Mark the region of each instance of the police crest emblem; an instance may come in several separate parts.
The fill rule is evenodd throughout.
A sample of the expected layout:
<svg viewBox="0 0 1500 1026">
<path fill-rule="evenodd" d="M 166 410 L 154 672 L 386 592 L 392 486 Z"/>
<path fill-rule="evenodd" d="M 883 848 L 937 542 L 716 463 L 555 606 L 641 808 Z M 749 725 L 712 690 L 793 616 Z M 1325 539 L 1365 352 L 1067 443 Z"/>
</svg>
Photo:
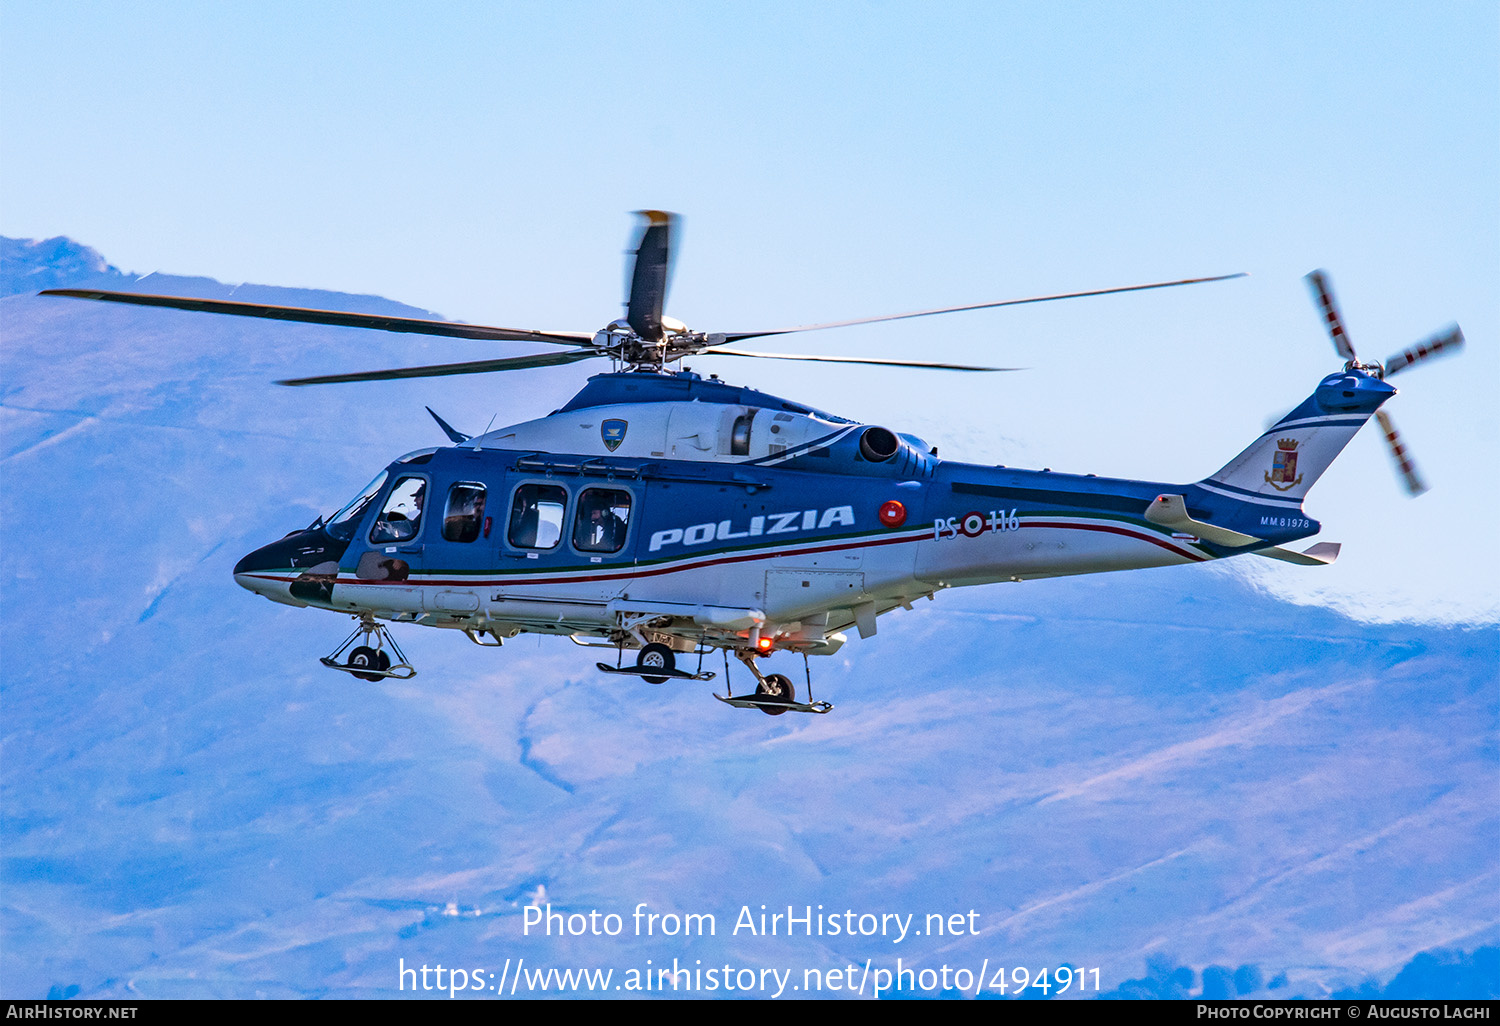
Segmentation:
<svg viewBox="0 0 1500 1026">
<path fill-rule="evenodd" d="M 628 427 L 628 421 L 621 419 L 611 419 L 601 422 L 601 437 L 604 444 L 610 452 L 617 450 L 624 440 Z"/>
<path fill-rule="evenodd" d="M 1301 483 L 1303 477 L 1296 472 L 1298 456 L 1297 450 L 1299 443 L 1296 439 L 1283 438 L 1277 440 L 1277 449 L 1273 457 L 1272 469 L 1265 474 L 1265 481 L 1278 490 L 1285 491 Z"/>
</svg>

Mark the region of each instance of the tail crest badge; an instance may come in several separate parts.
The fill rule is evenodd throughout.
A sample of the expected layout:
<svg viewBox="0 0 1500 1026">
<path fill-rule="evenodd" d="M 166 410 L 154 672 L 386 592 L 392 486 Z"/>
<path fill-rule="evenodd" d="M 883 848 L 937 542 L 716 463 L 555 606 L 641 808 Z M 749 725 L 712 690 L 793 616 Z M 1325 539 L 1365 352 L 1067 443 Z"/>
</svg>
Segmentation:
<svg viewBox="0 0 1500 1026">
<path fill-rule="evenodd" d="M 1272 469 L 1265 474 L 1265 481 L 1278 490 L 1285 491 L 1301 483 L 1303 477 L 1296 474 L 1298 454 L 1296 450 L 1299 444 L 1296 439 L 1283 438 L 1277 440 L 1277 450 L 1274 456 Z"/>
</svg>

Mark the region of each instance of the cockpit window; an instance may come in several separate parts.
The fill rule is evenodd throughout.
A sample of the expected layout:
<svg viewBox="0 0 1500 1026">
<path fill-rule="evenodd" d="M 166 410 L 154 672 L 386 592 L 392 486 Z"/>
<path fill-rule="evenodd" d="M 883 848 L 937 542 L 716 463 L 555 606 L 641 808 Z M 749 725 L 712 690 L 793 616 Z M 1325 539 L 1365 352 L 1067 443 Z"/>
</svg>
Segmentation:
<svg viewBox="0 0 1500 1026">
<path fill-rule="evenodd" d="M 352 537 L 372 501 L 387 481 L 387 472 L 382 470 L 358 495 L 329 519 L 326 528 L 331 536 L 346 541 Z"/>
<path fill-rule="evenodd" d="M 614 553 L 620 550 L 625 544 L 631 507 L 631 494 L 622 490 L 592 488 L 584 491 L 579 499 L 573 536 L 573 547 L 582 552 Z"/>
<path fill-rule="evenodd" d="M 390 492 L 371 532 L 370 541 L 376 543 L 405 541 L 416 537 L 420 529 L 426 490 L 426 480 L 419 477 L 404 477 L 397 480 Z"/>
<path fill-rule="evenodd" d="M 510 517 L 508 536 L 511 545 L 519 548 L 550 549 L 557 546 L 561 538 L 567 494 L 565 489 L 559 486 L 536 484 L 526 484 L 517 489 Z"/>
<path fill-rule="evenodd" d="M 484 485 L 476 483 L 457 483 L 450 488 L 443 523 L 443 538 L 448 541 L 459 542 L 473 542 L 479 537 L 481 525 L 484 518 L 486 490 Z"/>
</svg>

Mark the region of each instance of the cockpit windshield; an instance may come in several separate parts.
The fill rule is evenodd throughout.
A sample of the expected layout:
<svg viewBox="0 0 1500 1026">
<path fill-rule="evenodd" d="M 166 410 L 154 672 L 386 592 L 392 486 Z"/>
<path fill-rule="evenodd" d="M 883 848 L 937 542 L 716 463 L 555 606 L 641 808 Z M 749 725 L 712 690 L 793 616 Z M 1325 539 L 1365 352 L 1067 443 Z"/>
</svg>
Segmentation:
<svg viewBox="0 0 1500 1026">
<path fill-rule="evenodd" d="M 346 541 L 352 537 L 370 504 L 386 482 L 388 475 L 383 469 L 357 496 L 329 519 L 326 530 L 334 537 Z"/>
</svg>

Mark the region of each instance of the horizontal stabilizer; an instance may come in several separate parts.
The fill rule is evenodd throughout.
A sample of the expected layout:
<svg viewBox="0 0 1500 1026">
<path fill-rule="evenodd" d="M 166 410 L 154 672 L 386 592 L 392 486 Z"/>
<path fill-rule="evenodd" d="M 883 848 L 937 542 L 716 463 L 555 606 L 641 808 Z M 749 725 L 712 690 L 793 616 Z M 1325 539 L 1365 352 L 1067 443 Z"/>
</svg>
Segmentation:
<svg viewBox="0 0 1500 1026">
<path fill-rule="evenodd" d="M 1331 565 L 1338 557 L 1341 547 L 1339 543 L 1324 542 L 1315 544 L 1303 552 L 1277 547 L 1255 550 L 1254 554 L 1306 566 L 1314 566 Z"/>
<path fill-rule="evenodd" d="M 1260 542 L 1262 539 L 1192 519 L 1188 514 L 1183 496 L 1163 494 L 1154 499 L 1143 515 L 1148 521 L 1173 530 L 1191 534 L 1207 542 L 1230 547 L 1242 547 Z"/>
</svg>

